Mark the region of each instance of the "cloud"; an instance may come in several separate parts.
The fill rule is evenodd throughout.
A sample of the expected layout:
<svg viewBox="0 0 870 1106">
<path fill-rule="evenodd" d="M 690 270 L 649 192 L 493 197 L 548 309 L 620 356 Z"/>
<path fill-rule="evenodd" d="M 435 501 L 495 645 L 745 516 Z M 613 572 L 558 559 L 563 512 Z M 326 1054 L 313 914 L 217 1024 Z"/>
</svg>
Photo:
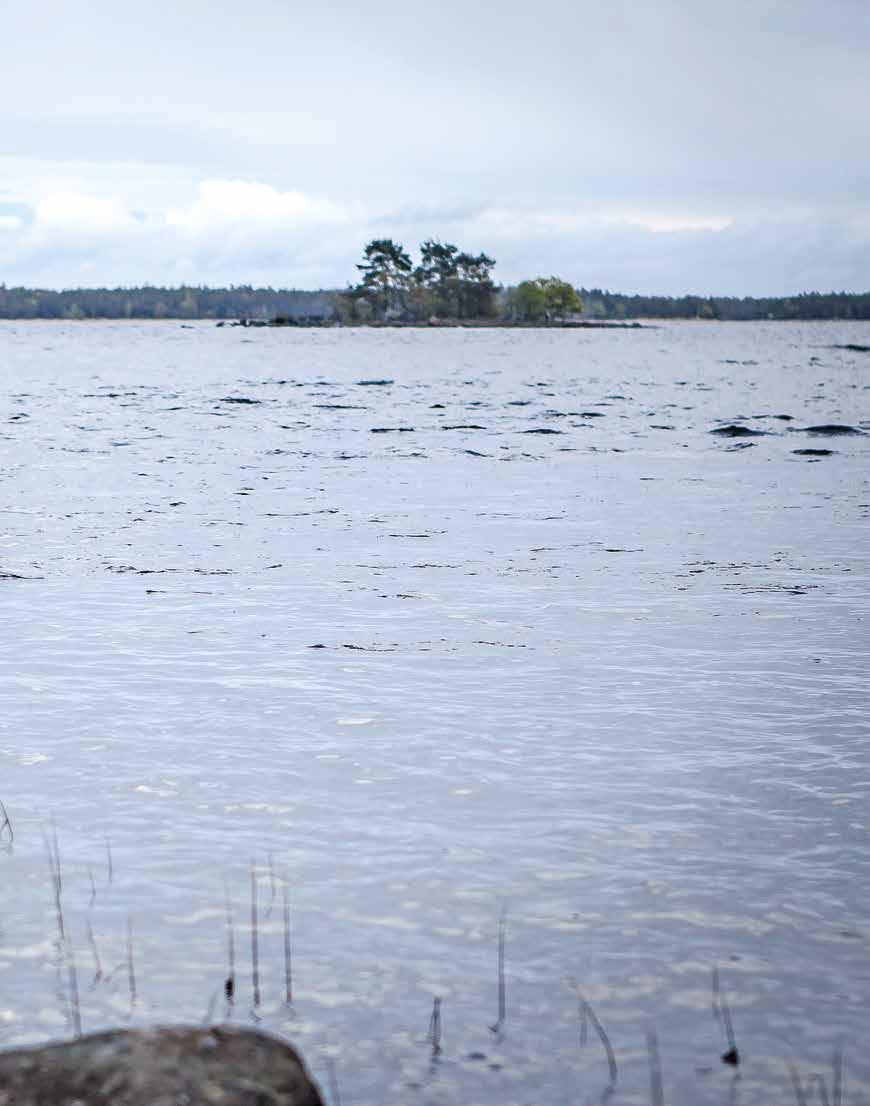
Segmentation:
<svg viewBox="0 0 870 1106">
<path fill-rule="evenodd" d="M 14 93 L 0 103 L 4 155 L 0 157 L 0 279 L 45 283 L 179 281 L 345 284 L 368 238 L 394 236 L 410 246 L 434 236 L 497 256 L 502 280 L 555 271 L 577 281 L 631 289 L 791 292 L 807 285 L 859 288 L 867 284 L 870 166 L 861 137 L 870 130 L 870 5 L 864 0 L 777 0 L 730 5 L 714 0 L 665 0 L 645 5 L 631 0 L 554 0 L 545 14 L 520 0 L 503 0 L 495 20 L 489 7 L 453 0 L 423 8 L 397 0 L 332 0 L 323 6 L 248 0 L 242 20 L 229 0 L 153 1 L 146 9 L 98 0 L 73 10 L 59 0 L 6 6 L 3 77 Z"/>
<path fill-rule="evenodd" d="M 165 216 L 167 226 L 189 233 L 212 233 L 230 228 L 244 231 L 292 229 L 311 225 L 348 222 L 350 212 L 328 200 L 298 191 L 282 192 L 267 184 L 240 180 L 208 180 L 199 185 L 196 198 L 187 207 L 170 209 Z"/>
<path fill-rule="evenodd" d="M 0 204 L 0 271 L 5 282 L 60 287 L 94 284 L 267 284 L 286 287 L 342 287 L 356 278 L 355 264 L 369 238 L 393 236 L 412 251 L 427 237 L 453 242 L 473 252 L 484 251 L 497 259 L 496 278 L 505 283 L 554 272 L 578 285 L 607 287 L 625 292 L 727 294 L 789 294 L 806 289 L 865 290 L 870 268 L 870 218 L 859 214 L 824 215 L 810 209 L 776 218 L 751 218 L 669 201 L 657 206 L 574 204 L 523 206 L 500 203 L 381 206 L 339 202 L 329 196 L 250 179 L 206 179 L 184 185 L 157 171 L 149 181 L 143 170 L 102 174 L 79 165 L 57 174 L 18 178 L 19 191 L 5 190 L 9 199 Z"/>
<path fill-rule="evenodd" d="M 50 235 L 54 233 L 97 237 L 132 233 L 138 229 L 140 222 L 120 198 L 107 198 L 74 192 L 56 192 L 48 194 L 36 203 L 34 210 L 34 224 L 36 233 Z"/>
</svg>

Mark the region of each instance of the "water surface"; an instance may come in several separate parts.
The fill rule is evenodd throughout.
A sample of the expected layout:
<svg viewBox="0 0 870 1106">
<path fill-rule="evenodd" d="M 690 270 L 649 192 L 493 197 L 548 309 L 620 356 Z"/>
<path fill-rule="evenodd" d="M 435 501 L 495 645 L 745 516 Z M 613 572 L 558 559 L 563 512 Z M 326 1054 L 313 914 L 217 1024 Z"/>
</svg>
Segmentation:
<svg viewBox="0 0 870 1106">
<path fill-rule="evenodd" d="M 610 1080 L 596 1032 L 579 1044 L 578 985 L 608 1034 L 619 1068 L 612 1103 L 650 1102 L 645 1032 L 655 1028 L 671 1106 L 795 1101 L 786 1066 L 829 1074 L 831 1050 L 845 1044 L 847 1103 L 868 1102 L 870 1074 L 864 1042 L 870 977 L 868 910 L 867 544 L 869 435 L 809 432 L 829 424 L 870 431 L 870 355 L 833 347 L 868 343 L 868 324 L 668 324 L 642 331 L 280 330 L 112 323 L 0 323 L 0 496 L 4 520 L 0 560 L 0 794 L 15 828 L 14 846 L 0 854 L 0 1041 L 5 1047 L 68 1036 L 72 1029 L 44 839 L 57 827 L 65 923 L 75 954 L 84 1029 L 172 1021 L 252 1021 L 293 1038 L 328 1091 L 331 1068 L 345 1105 L 598 1103 Z M 718 965 L 743 1060 L 738 1076 L 718 1059 L 727 1043 L 710 1005 L 712 968 Z M 257 870 L 261 1004 L 254 1006 L 250 964 L 249 873 Z M 284 1002 L 282 881 L 287 880 L 292 923 L 293 1006 Z M 226 1008 L 225 892 L 234 910 L 237 979 L 234 1005 Z M 501 911 L 506 912 L 506 1020 L 498 1034 L 497 947 Z M 441 1055 L 425 1040 L 434 996 L 442 997 Z M 132 928 L 135 999 L 127 965 L 128 919 Z"/>
</svg>

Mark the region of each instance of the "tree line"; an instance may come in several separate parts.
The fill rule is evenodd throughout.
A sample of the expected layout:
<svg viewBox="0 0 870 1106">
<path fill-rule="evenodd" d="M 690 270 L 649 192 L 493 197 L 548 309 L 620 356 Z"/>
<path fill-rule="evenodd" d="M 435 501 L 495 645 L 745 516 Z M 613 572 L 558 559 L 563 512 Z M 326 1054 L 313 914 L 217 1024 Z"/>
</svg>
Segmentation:
<svg viewBox="0 0 870 1106">
<path fill-rule="evenodd" d="M 579 290 L 588 317 L 608 320 L 650 318 L 669 319 L 715 319 L 732 321 L 773 320 L 797 320 L 870 319 L 870 292 L 859 293 L 810 291 L 786 297 L 705 297 L 688 295 L 679 297 L 661 296 L 627 295 L 594 288 Z"/>
<path fill-rule="evenodd" d="M 335 291 L 280 290 L 243 285 L 221 288 L 186 286 L 171 288 L 149 286 L 128 288 L 94 288 L 57 291 L 0 285 L 0 318 L 11 319 L 204 319 L 227 320 L 247 318 L 265 321 L 279 317 L 298 322 L 319 321 L 332 318 L 335 313 Z"/>
<path fill-rule="evenodd" d="M 193 319 L 279 321 L 297 325 L 448 321 L 546 325 L 582 318 L 594 320 L 681 319 L 757 320 L 870 319 L 870 293 L 808 292 L 788 297 L 728 297 L 627 295 L 597 288 L 578 288 L 557 276 L 539 277 L 502 287 L 492 279 L 496 261 L 485 253 L 474 253 L 431 239 L 420 244 L 417 264 L 401 244 L 387 238 L 369 241 L 357 266 L 359 281 L 342 291 L 258 288 L 248 285 L 214 288 L 200 286 L 111 288 L 83 288 L 60 291 L 0 285 L 0 319 Z"/>
</svg>

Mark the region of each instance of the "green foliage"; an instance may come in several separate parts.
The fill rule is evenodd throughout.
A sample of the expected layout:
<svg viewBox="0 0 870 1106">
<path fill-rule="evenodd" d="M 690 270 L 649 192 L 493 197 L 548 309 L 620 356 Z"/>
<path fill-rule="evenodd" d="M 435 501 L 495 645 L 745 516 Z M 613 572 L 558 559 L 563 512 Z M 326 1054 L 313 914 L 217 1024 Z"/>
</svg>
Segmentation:
<svg viewBox="0 0 870 1106">
<path fill-rule="evenodd" d="M 513 290 L 510 300 L 510 306 L 513 317 L 520 321 L 536 322 L 541 321 L 546 317 L 546 296 L 540 280 L 528 280 L 522 282 Z"/>
<path fill-rule="evenodd" d="M 557 277 L 542 277 L 523 282 L 514 289 L 510 299 L 510 309 L 513 317 L 519 321 L 537 322 L 563 320 L 582 311 L 582 303 L 573 286 Z"/>
</svg>

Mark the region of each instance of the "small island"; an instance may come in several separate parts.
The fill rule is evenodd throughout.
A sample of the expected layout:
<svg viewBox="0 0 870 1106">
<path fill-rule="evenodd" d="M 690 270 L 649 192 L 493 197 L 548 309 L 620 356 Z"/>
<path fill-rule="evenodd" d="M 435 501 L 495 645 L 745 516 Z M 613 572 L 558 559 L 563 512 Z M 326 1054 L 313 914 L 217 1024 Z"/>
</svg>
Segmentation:
<svg viewBox="0 0 870 1106">
<path fill-rule="evenodd" d="M 390 238 L 372 240 L 365 248 L 362 262 L 357 265 L 361 278 L 359 283 L 336 296 L 336 315 L 342 323 L 424 323 L 438 325 L 447 322 L 456 324 L 519 323 L 532 324 L 567 323 L 580 320 L 582 301 L 574 286 L 557 276 L 530 278 L 509 289 L 499 288 L 491 278 L 496 261 L 485 253 L 474 254 L 461 250 L 455 245 L 429 239 L 419 246 L 419 263 L 415 266 L 405 248 Z"/>
</svg>

